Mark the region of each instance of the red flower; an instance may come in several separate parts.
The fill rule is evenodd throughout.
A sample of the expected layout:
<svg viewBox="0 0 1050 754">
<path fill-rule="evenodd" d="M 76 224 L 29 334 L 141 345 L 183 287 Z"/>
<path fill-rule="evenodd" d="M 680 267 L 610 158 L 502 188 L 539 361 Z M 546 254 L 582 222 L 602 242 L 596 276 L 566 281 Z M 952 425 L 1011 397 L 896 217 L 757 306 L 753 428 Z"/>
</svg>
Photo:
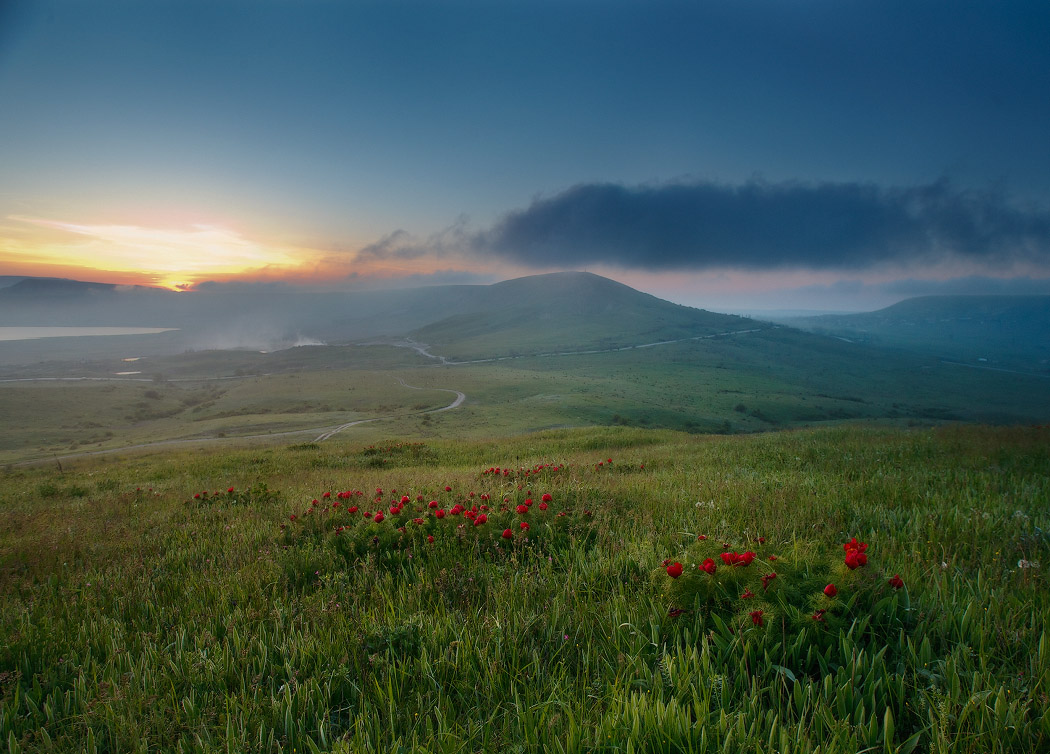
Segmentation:
<svg viewBox="0 0 1050 754">
<path fill-rule="evenodd" d="M 552 495 L 548 493 L 544 493 L 541 497 L 541 501 L 544 502 L 551 502 L 552 500 Z"/>
<path fill-rule="evenodd" d="M 427 539 L 428 543 L 433 543 L 435 540 L 433 535 L 428 535 Z"/>
<path fill-rule="evenodd" d="M 682 574 L 683 570 L 683 566 L 679 562 L 675 562 L 669 565 L 668 565 L 666 569 L 667 573 L 671 578 L 676 579 Z"/>
<path fill-rule="evenodd" d="M 296 520 L 296 516 L 295 514 L 291 514 L 289 517 L 289 518 L 291 521 L 295 521 Z"/>
<path fill-rule="evenodd" d="M 761 578 L 764 590 L 768 588 L 769 583 L 777 577 L 777 575 L 775 572 L 766 575 Z"/>
<path fill-rule="evenodd" d="M 347 509 L 347 512 L 353 514 L 358 512 L 358 506 L 352 506 Z"/>
<path fill-rule="evenodd" d="M 863 542 L 859 542 L 856 537 L 853 537 L 850 542 L 843 544 L 843 548 L 844 552 L 848 553 L 851 551 L 856 551 L 863 554 L 868 548 L 868 544 Z"/>
<path fill-rule="evenodd" d="M 443 509 L 439 509 L 435 511 L 435 517 L 439 519 L 444 518 L 446 514 L 445 510 Z"/>
<path fill-rule="evenodd" d="M 547 510 L 548 506 L 546 502 L 541 502 L 538 506 L 540 510 Z"/>
<path fill-rule="evenodd" d="M 749 590 L 751 589 L 745 589 L 744 593 L 741 595 L 741 599 L 749 599 L 754 597 L 755 595 L 754 593 Z"/>
<path fill-rule="evenodd" d="M 824 622 L 824 615 L 827 611 L 824 609 L 819 609 L 813 614 L 812 619 L 819 622 Z"/>
<path fill-rule="evenodd" d="M 487 519 L 487 515 L 483 513 L 478 515 L 475 519 L 474 524 L 475 526 L 480 525 L 486 523 Z"/>
<path fill-rule="evenodd" d="M 234 493 L 235 489 L 235 488 L 231 486 L 231 487 L 228 488 L 227 492 L 231 494 Z"/>
<path fill-rule="evenodd" d="M 530 527 L 528 523 L 529 522 L 523 521 L 519 524 L 521 530 L 528 530 Z"/>
<path fill-rule="evenodd" d="M 867 556 L 861 551 L 856 549 L 852 549 L 847 552 L 844 561 L 846 566 L 851 570 L 867 564 Z"/>
<path fill-rule="evenodd" d="M 762 544 L 766 542 L 765 537 L 761 536 L 757 540 L 759 544 Z"/>
<path fill-rule="evenodd" d="M 330 491 L 326 491 L 322 496 L 324 498 L 329 498 L 331 497 L 331 493 Z"/>
<path fill-rule="evenodd" d="M 439 503 L 435 500 L 433 500 L 428 503 L 428 507 L 431 508 L 437 508 Z"/>
<path fill-rule="evenodd" d="M 676 618 L 686 612 L 684 609 L 680 608 L 673 607 L 668 610 L 668 616 L 672 618 Z"/>
<path fill-rule="evenodd" d="M 417 525 L 421 525 L 425 522 L 423 518 L 413 518 L 413 523 Z"/>
<path fill-rule="evenodd" d="M 838 592 L 837 587 L 833 583 L 830 583 L 824 588 L 823 592 L 827 597 L 832 598 L 836 597 Z"/>
<path fill-rule="evenodd" d="M 518 505 L 516 508 L 516 513 L 521 514 L 526 514 L 529 510 L 528 506 L 524 505 Z"/>
<path fill-rule="evenodd" d="M 894 589 L 899 589 L 904 587 L 904 583 L 899 574 L 895 574 L 892 578 L 887 581 Z"/>
<path fill-rule="evenodd" d="M 713 559 L 709 557 L 703 561 L 703 562 L 699 567 L 699 569 L 713 575 L 716 571 L 716 565 Z"/>
<path fill-rule="evenodd" d="M 750 551 L 742 553 L 733 552 L 731 553 L 727 552 L 721 553 L 720 557 L 726 565 L 739 566 L 749 566 L 756 556 L 754 552 Z"/>
<path fill-rule="evenodd" d="M 707 539 L 706 535 L 702 534 L 701 534 L 697 536 L 698 541 L 704 541 Z"/>
<path fill-rule="evenodd" d="M 502 538 L 507 539 L 512 539 L 513 535 L 512 529 L 508 528 L 504 530 L 502 534 Z"/>
<path fill-rule="evenodd" d="M 445 489 L 446 492 L 451 492 L 452 490 L 451 486 L 446 486 Z"/>
<path fill-rule="evenodd" d="M 403 495 L 400 501 L 402 504 L 410 502 L 410 497 L 407 495 Z"/>
<path fill-rule="evenodd" d="M 768 560 L 772 562 L 777 560 L 778 559 L 776 555 L 770 555 L 769 557 L 768 555 Z"/>
<path fill-rule="evenodd" d="M 750 616 L 754 625 L 757 626 L 763 626 L 763 618 L 762 620 L 763 610 L 755 610 L 750 613 Z"/>
</svg>

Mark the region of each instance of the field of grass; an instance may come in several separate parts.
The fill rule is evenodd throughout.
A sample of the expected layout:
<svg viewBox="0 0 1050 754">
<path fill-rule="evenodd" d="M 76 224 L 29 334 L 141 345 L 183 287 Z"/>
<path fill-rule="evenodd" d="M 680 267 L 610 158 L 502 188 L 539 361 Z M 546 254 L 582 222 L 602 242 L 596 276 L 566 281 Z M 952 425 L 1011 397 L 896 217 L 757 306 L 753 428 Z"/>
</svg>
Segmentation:
<svg viewBox="0 0 1050 754">
<path fill-rule="evenodd" d="M 1003 424 L 1050 422 L 1050 392 L 1044 377 L 963 368 L 935 360 L 877 351 L 784 329 L 771 330 L 622 351 L 546 357 L 509 358 L 482 363 L 442 366 L 410 349 L 387 346 L 297 348 L 269 354 L 242 351 L 194 353 L 137 361 L 138 380 L 0 382 L 0 463 L 13 463 L 169 441 L 210 443 L 251 437 L 254 444 L 288 440 L 284 433 L 302 432 L 298 441 L 313 440 L 326 429 L 355 421 L 374 420 L 345 430 L 353 438 L 365 442 L 395 435 L 431 438 L 500 436 L 556 428 L 616 425 L 704 433 L 743 433 L 863 420 L 912 426 L 963 420 Z M 121 361 L 37 366 L 35 376 L 112 377 Z M 451 403 L 450 390 L 464 392 L 468 399 L 454 411 L 428 414 Z M 5 373 L 7 379 L 26 377 L 27 373 Z"/>
<path fill-rule="evenodd" d="M 535 432 L 502 439 L 372 439 L 340 435 L 320 444 L 132 452 L 0 471 L 0 744 L 9 751 L 668 752 L 1032 752 L 1050 749 L 1050 607 L 1045 570 L 1050 566 L 1050 436 L 1045 428 L 945 427 L 906 429 L 845 426 L 724 437 L 622 427 Z M 757 553 L 747 566 L 723 563 L 723 553 Z M 530 387 L 506 400 L 539 403 Z"/>
</svg>

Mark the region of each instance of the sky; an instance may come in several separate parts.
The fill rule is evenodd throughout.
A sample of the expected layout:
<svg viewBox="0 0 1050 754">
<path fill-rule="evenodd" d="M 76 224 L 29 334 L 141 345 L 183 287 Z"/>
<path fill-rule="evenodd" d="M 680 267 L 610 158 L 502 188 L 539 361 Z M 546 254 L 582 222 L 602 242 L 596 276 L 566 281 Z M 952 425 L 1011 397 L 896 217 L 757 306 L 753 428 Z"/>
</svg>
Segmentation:
<svg viewBox="0 0 1050 754">
<path fill-rule="evenodd" d="M 250 281 L 339 289 L 489 282 L 556 270 L 586 269 L 678 303 L 721 311 L 784 309 L 870 310 L 917 294 L 1050 292 L 1050 3 L 887 0 L 646 0 L 345 0 L 0 0 L 0 275 L 36 275 L 177 288 Z"/>
</svg>

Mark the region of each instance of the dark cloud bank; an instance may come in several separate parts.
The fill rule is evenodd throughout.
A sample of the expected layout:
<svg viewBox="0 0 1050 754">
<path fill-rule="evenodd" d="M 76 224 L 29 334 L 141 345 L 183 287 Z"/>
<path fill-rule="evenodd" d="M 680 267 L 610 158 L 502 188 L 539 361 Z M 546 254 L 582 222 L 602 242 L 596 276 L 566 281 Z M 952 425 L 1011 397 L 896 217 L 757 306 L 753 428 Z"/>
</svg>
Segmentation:
<svg viewBox="0 0 1050 754">
<path fill-rule="evenodd" d="M 1050 263 L 1050 210 L 1014 205 L 1001 192 L 958 190 L 945 181 L 917 187 L 888 188 L 856 183 L 769 183 L 757 181 L 738 186 L 702 182 L 630 187 L 613 184 L 582 184 L 508 214 L 487 231 L 475 234 L 470 241 L 474 250 L 540 266 L 572 267 L 594 263 L 646 269 L 765 268 L 861 269 L 884 263 L 923 263 L 950 257 L 971 259 L 995 266 L 1019 262 Z"/>
</svg>

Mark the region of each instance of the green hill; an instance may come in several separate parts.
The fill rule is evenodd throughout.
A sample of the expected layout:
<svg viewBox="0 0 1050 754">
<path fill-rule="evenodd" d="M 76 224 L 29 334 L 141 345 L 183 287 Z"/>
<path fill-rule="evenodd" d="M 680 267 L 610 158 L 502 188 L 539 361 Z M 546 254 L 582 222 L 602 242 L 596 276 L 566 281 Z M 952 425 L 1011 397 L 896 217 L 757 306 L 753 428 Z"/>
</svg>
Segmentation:
<svg viewBox="0 0 1050 754">
<path fill-rule="evenodd" d="M 551 352 L 616 349 L 659 342 L 708 336 L 723 332 L 754 328 L 754 323 L 735 316 L 719 314 L 673 304 L 603 277 L 583 272 L 570 272 L 524 277 L 480 288 L 463 305 L 464 311 L 414 330 L 410 337 L 427 344 L 450 360 L 480 359 Z"/>
<path fill-rule="evenodd" d="M 967 362 L 975 366 L 1016 369 L 1050 374 L 1050 296 L 928 296 L 908 299 L 875 312 L 785 319 L 785 323 L 812 332 L 846 338 L 855 342 L 917 351 L 928 355 Z"/>
</svg>

